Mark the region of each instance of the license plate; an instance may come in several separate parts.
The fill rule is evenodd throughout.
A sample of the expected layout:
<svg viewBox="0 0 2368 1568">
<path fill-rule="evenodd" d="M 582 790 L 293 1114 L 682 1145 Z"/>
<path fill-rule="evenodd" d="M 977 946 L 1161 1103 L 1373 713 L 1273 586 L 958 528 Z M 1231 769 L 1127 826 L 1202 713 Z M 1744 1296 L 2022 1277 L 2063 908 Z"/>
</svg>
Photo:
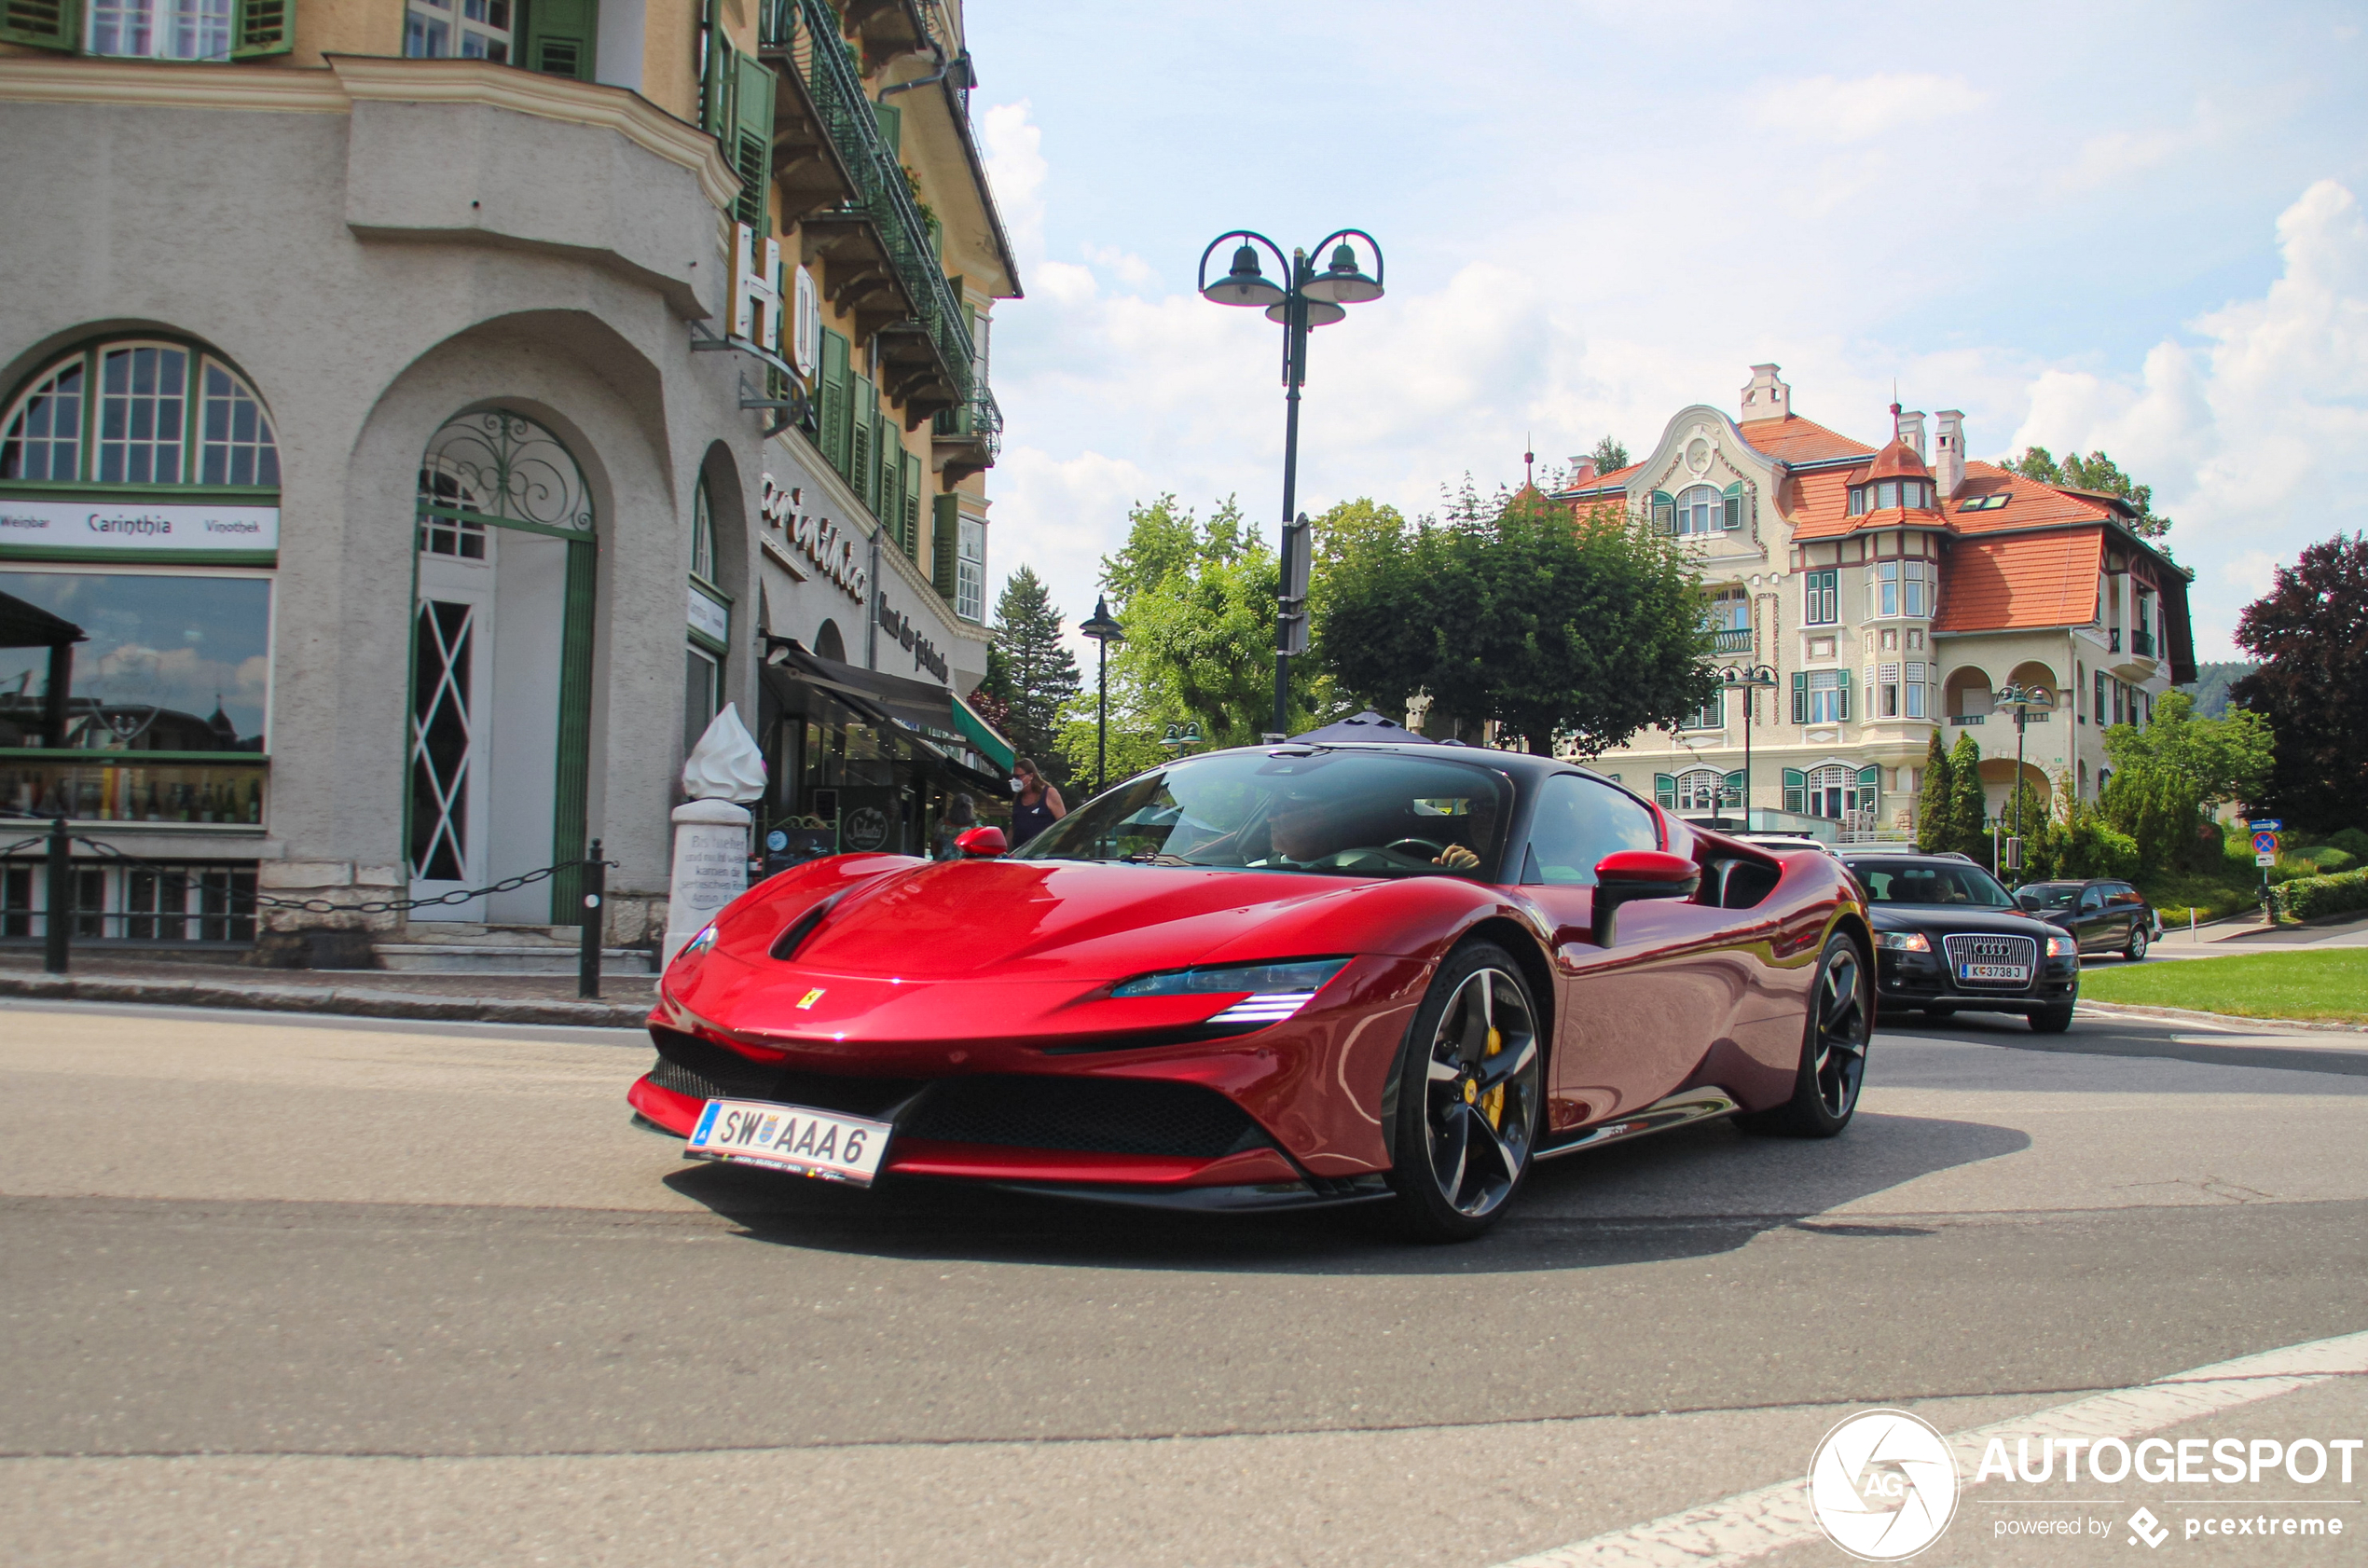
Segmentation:
<svg viewBox="0 0 2368 1568">
<path fill-rule="evenodd" d="M 689 1137 L 684 1157 L 753 1163 L 819 1178 L 869 1186 L 874 1179 L 891 1131 L 890 1124 L 783 1104 L 737 1100 L 709 1100 Z"/>
<path fill-rule="evenodd" d="M 2031 970 L 2027 966 L 1996 964 L 1964 964 L 1959 966 L 1958 974 L 1961 981 L 1976 982 L 2028 983 Z"/>
</svg>

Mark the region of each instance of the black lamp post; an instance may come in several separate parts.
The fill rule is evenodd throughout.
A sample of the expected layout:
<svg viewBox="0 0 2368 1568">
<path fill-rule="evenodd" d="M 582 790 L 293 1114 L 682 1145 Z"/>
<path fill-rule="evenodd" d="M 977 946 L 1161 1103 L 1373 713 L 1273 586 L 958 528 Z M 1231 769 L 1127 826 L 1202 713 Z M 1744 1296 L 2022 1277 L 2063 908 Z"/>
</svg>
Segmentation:
<svg viewBox="0 0 2368 1568">
<path fill-rule="evenodd" d="M 1105 598 L 1098 596 L 1094 616 L 1079 626 L 1081 634 L 1097 642 L 1097 734 L 1095 794 L 1101 793 L 1105 782 L 1107 736 L 1107 651 L 1110 641 L 1123 641 L 1123 628 L 1108 612 Z"/>
<path fill-rule="evenodd" d="M 1745 750 L 1742 791 L 1743 832 L 1751 831 L 1752 737 L 1755 715 L 1755 694 L 1758 689 L 1774 689 L 1778 684 L 1776 673 L 1769 665 L 1724 667 L 1718 672 L 1723 689 L 1742 692 L 1744 704 L 1743 729 Z"/>
<path fill-rule="evenodd" d="M 2019 847 L 2024 827 L 2021 812 L 2024 780 L 2025 736 L 2030 711 L 2034 708 L 2050 709 L 2054 707 L 2053 691 L 2034 685 L 2010 683 L 1993 695 L 1994 707 L 2011 707 L 2015 711 L 2017 742 L 2013 800 L 2014 809 L 2013 835 L 2018 846 L 2017 864 L 2006 869 L 2020 871 Z"/>
<path fill-rule="evenodd" d="M 1342 229 L 1326 237 L 1313 250 L 1333 246 L 1328 267 L 1319 272 L 1310 264 L 1308 250 L 1297 250 L 1287 259 L 1275 242 L 1251 230 L 1227 231 L 1210 243 L 1200 261 L 1197 287 L 1205 298 L 1221 305 L 1265 309 L 1267 316 L 1286 328 L 1283 370 L 1287 406 L 1273 722 L 1273 739 L 1288 733 L 1288 659 L 1307 647 L 1305 611 L 1311 553 L 1305 519 L 1296 510 L 1296 471 L 1301 389 L 1304 382 L 1308 331 L 1343 319 L 1346 306 L 1382 297 L 1384 260 L 1378 243 L 1362 230 Z M 1239 240 L 1228 273 L 1212 283 L 1208 277 L 1209 257 L 1228 240 Z M 1279 285 L 1262 274 L 1257 248 L 1260 244 L 1274 256 L 1288 282 Z M 1361 240 L 1373 255 L 1372 275 L 1362 272 L 1351 239 Z"/>
</svg>

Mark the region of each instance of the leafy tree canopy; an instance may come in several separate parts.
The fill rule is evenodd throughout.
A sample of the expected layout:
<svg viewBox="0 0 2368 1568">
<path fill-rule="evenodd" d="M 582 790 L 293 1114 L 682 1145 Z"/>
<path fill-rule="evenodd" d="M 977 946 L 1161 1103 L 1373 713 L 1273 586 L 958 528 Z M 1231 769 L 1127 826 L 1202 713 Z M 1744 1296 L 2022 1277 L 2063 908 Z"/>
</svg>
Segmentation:
<svg viewBox="0 0 2368 1568">
<path fill-rule="evenodd" d="M 1617 437 L 1607 434 L 1601 438 L 1590 454 L 1599 475 L 1628 467 L 1631 461 L 1629 451 Z"/>
<path fill-rule="evenodd" d="M 2135 483 L 2103 450 L 2093 450 L 2085 457 L 2076 452 L 2068 453 L 2059 463 L 2047 447 L 2032 446 L 2002 465 L 2011 472 L 2038 482 L 2113 495 L 2128 502 L 2140 514 L 2131 525 L 2133 532 L 2150 538 L 2161 538 L 2172 525 L 2172 519 L 2154 514 L 2151 508 L 2152 487 Z"/>
<path fill-rule="evenodd" d="M 1382 507 L 1358 515 L 1356 530 L 1337 545 L 1325 590 L 1315 604 L 1315 651 L 1342 691 L 1392 713 L 1416 690 L 1427 690 L 1439 708 L 1463 717 L 1494 720 L 1540 753 L 1563 736 L 1590 756 L 1620 744 L 1640 728 L 1672 722 L 1705 701 L 1716 683 L 1705 657 L 1711 646 L 1702 597 L 1681 542 L 1658 535 L 1615 508 L 1598 508 L 1584 519 L 1530 491 L 1483 501 L 1466 481 L 1443 520 L 1409 524 Z"/>
<path fill-rule="evenodd" d="M 1074 654 L 1062 641 L 1063 618 L 1043 582 L 1024 563 L 1010 575 L 998 600 L 987 679 L 980 690 L 1001 708 L 1000 725 L 1023 755 L 1034 757 L 1054 784 L 1067 782 L 1067 771 L 1057 750 L 1065 708 L 1077 697 L 1081 683 Z"/>
<path fill-rule="evenodd" d="M 2231 688 L 2231 701 L 2265 716 L 2276 740 L 2274 767 L 2263 799 L 2246 804 L 2276 810 L 2294 827 L 2328 831 L 2368 824 L 2368 534 L 2338 535 L 2305 549 L 2295 566 L 2279 568 L 2272 591 L 2243 611 L 2234 640 L 2264 663 Z"/>
<path fill-rule="evenodd" d="M 2192 698 L 2183 691 L 2164 692 L 2156 703 L 2152 723 L 2142 729 L 2126 723 L 2109 727 L 2103 740 L 2119 777 L 2148 770 L 2170 774 L 2185 781 L 2205 811 L 2232 801 L 2251 801 L 2266 785 L 2273 770 L 2273 736 L 2269 724 L 2258 713 L 2232 708 L 2223 719 L 2196 718 Z"/>
</svg>

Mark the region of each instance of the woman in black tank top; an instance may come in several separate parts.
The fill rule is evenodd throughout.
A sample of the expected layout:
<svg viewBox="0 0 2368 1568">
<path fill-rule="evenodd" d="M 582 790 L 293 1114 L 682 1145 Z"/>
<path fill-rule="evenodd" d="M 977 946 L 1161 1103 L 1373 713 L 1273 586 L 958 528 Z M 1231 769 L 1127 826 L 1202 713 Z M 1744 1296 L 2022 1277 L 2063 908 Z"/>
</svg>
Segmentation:
<svg viewBox="0 0 2368 1568">
<path fill-rule="evenodd" d="M 1016 759 L 1012 783 L 1017 794 L 1011 842 L 1013 849 L 1023 846 L 1066 815 L 1066 807 L 1057 790 L 1044 779 L 1030 758 Z"/>
</svg>

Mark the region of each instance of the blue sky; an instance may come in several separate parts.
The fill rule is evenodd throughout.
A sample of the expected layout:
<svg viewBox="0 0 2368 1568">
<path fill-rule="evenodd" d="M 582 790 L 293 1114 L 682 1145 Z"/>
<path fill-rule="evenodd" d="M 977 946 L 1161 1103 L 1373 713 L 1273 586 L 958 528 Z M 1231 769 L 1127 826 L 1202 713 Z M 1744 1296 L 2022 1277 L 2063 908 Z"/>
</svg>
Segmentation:
<svg viewBox="0 0 2368 1568">
<path fill-rule="evenodd" d="M 1548 468 L 1610 433 L 1641 449 L 1686 403 L 1733 408 L 1752 362 L 1779 361 L 1802 415 L 1879 442 L 1893 377 L 1908 407 L 1965 409 L 1972 454 L 2101 446 L 2155 488 L 2178 558 L 2195 569 L 2199 653 L 2224 658 L 2237 612 L 2304 544 L 2368 519 L 2368 5 L 1750 6 L 1691 0 L 1452 8 L 1373 0 L 1328 7 L 1158 6 L 972 0 L 967 22 L 983 85 L 972 101 L 1029 296 L 998 309 L 993 377 L 1010 425 L 994 496 L 993 575 L 1031 564 L 1073 618 L 1091 607 L 1099 557 L 1120 540 L 1128 503 L 1167 490 L 1202 508 L 1230 493 L 1273 532 L 1282 443 L 1277 328 L 1192 296 L 1192 267 L 1210 238 L 1238 225 L 1302 245 L 1344 224 L 1370 229 L 1387 249 L 1389 295 L 1314 338 L 1300 499 L 1309 512 L 1357 494 L 1429 511 L 1445 483 L 1518 481 L 1525 433 Z"/>
</svg>

